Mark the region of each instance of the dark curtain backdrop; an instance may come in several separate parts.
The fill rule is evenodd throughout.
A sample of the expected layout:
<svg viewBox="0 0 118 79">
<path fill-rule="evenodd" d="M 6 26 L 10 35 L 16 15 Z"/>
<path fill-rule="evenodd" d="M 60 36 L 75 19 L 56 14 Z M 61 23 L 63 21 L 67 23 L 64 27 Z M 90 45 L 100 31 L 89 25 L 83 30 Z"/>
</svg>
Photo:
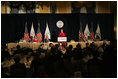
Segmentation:
<svg viewBox="0 0 118 79">
<path fill-rule="evenodd" d="M 83 28 L 83 33 L 87 22 L 89 25 L 89 29 L 91 26 L 91 22 L 93 22 L 94 33 L 96 30 L 98 22 L 100 25 L 100 27 L 102 39 L 111 40 L 114 38 L 114 23 L 113 14 L 78 14 L 80 13 L 76 14 L 38 14 L 34 13 L 36 14 L 2 14 L 1 17 L 1 39 L 2 43 L 16 42 L 24 36 L 25 27 L 25 23 L 27 22 L 27 26 L 29 34 L 30 34 L 31 27 L 32 21 L 34 25 L 35 34 L 37 32 L 38 24 L 39 22 L 40 24 L 40 29 L 43 36 L 44 38 L 44 34 L 46 27 L 46 22 L 48 22 L 49 30 L 50 28 L 51 35 L 52 35 L 54 31 L 58 37 L 60 30 L 61 29 L 56 26 L 57 21 L 61 20 L 62 22 L 63 20 L 64 24 L 63 28 L 66 35 L 68 39 L 68 41 L 73 40 L 77 41 L 79 40 L 78 36 L 80 24 L 81 21 Z"/>
</svg>

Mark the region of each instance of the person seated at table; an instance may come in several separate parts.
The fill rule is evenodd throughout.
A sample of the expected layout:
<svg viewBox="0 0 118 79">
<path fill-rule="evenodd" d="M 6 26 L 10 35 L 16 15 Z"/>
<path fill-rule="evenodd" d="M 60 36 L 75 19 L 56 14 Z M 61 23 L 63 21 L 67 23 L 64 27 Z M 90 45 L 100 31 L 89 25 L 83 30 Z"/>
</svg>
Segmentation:
<svg viewBox="0 0 118 79">
<path fill-rule="evenodd" d="M 37 53 L 45 52 L 44 48 L 44 44 L 40 44 L 40 45 L 36 51 L 37 51 Z"/>
<path fill-rule="evenodd" d="M 61 29 L 61 33 L 59 33 L 59 37 L 65 37 L 65 32 L 64 34 L 63 29 Z"/>
<path fill-rule="evenodd" d="M 44 40 L 44 42 L 49 42 L 49 40 L 48 35 L 45 35 Z"/>
<path fill-rule="evenodd" d="M 11 67 L 10 65 L 10 74 L 11 78 L 24 78 L 26 73 L 26 69 L 25 64 L 21 63 L 20 62 L 20 57 L 19 56 L 15 56 L 14 58 L 15 64 L 14 63 Z"/>
<path fill-rule="evenodd" d="M 86 41 L 90 42 L 93 42 L 90 36 L 88 36 L 88 40 Z"/>
<path fill-rule="evenodd" d="M 49 50 L 54 46 L 53 43 L 50 43 L 48 48 Z"/>
<path fill-rule="evenodd" d="M 26 40 L 24 38 L 23 36 L 22 39 L 21 38 L 19 42 L 26 42 Z"/>
<path fill-rule="evenodd" d="M 30 37 L 29 36 L 29 41 L 27 42 L 32 42 L 32 38 Z"/>
<path fill-rule="evenodd" d="M 23 42 L 24 38 L 25 37 L 22 37 L 19 42 Z"/>
<path fill-rule="evenodd" d="M 38 42 L 38 39 L 36 35 L 33 41 L 34 42 Z"/>
<path fill-rule="evenodd" d="M 95 37 L 95 41 L 100 41 L 100 37 L 98 35 L 96 36 Z"/>
</svg>

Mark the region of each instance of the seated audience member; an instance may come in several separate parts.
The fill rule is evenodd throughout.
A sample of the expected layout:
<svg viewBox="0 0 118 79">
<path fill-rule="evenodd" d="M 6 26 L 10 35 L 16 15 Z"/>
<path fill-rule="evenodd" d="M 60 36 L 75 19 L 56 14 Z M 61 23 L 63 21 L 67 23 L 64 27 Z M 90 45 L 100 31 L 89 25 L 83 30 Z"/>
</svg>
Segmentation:
<svg viewBox="0 0 118 79">
<path fill-rule="evenodd" d="M 16 48 L 18 48 L 14 51 L 13 56 L 16 54 L 20 54 L 24 52 L 22 50 L 19 44 L 18 46 L 17 44 Z"/>
<path fill-rule="evenodd" d="M 51 43 L 50 42 L 49 47 L 53 47 L 53 43 Z"/>
<path fill-rule="evenodd" d="M 77 49 L 81 49 L 81 45 L 78 43 L 76 46 Z"/>
<path fill-rule="evenodd" d="M 30 65 L 30 66 L 33 71 L 32 77 L 34 77 L 36 75 L 37 71 L 40 61 L 39 54 L 37 52 L 34 56 L 34 57 Z"/>
<path fill-rule="evenodd" d="M 61 53 L 62 52 L 58 53 L 57 57 L 58 57 L 54 63 L 54 68 L 55 74 L 54 72 L 54 77 L 61 78 L 65 77 L 64 76 L 64 62 L 62 58 L 61 60 Z"/>
<path fill-rule="evenodd" d="M 71 54 L 71 55 L 74 60 L 75 63 L 76 60 L 80 60 L 81 58 L 81 51 L 82 53 L 81 45 L 80 44 L 76 45 L 76 49 L 75 47 L 74 49 Z"/>
<path fill-rule="evenodd" d="M 1 46 L 1 61 L 4 61 L 6 59 L 10 59 L 10 56 L 9 52 L 5 50 L 5 47 Z"/>
<path fill-rule="evenodd" d="M 24 78 L 26 73 L 26 69 L 25 64 L 21 64 L 20 61 L 20 57 L 15 56 L 17 57 L 14 58 L 15 64 L 13 64 L 10 68 L 10 74 L 12 78 Z"/>
<path fill-rule="evenodd" d="M 50 43 L 48 48 L 49 50 L 54 46 L 53 43 Z"/>
<path fill-rule="evenodd" d="M 40 44 L 39 48 L 37 50 L 38 54 L 39 53 L 46 51 L 44 49 L 44 44 Z"/>
<path fill-rule="evenodd" d="M 75 73 L 76 71 L 80 71 L 81 72 L 81 77 L 87 78 L 88 76 L 87 62 L 88 62 L 89 58 L 88 54 L 86 52 L 83 52 L 78 55 L 79 58 L 77 59 L 77 57 L 76 57 L 76 60 L 74 60 L 74 62 L 73 62 L 73 70 Z M 77 56 L 77 55 L 76 56 Z"/>
<path fill-rule="evenodd" d="M 41 44 L 40 47 L 42 50 L 44 46 L 44 44 Z"/>
<path fill-rule="evenodd" d="M 84 51 L 81 55 L 81 59 L 79 63 L 79 67 L 78 67 L 81 73 L 81 76 L 85 78 L 89 77 L 88 76 L 88 74 L 87 63 L 89 59 L 89 55 L 85 52 Z"/>
<path fill-rule="evenodd" d="M 97 45 L 96 47 L 95 42 L 93 42 L 90 44 L 90 48 L 94 49 L 95 51 L 97 49 Z"/>
<path fill-rule="evenodd" d="M 104 48 L 102 49 L 105 50 L 108 46 L 105 40 L 103 40 L 103 43 L 100 47 Z"/>
<path fill-rule="evenodd" d="M 70 55 L 73 49 L 73 46 L 71 45 L 69 45 L 68 49 L 67 47 L 67 51 Z"/>
<path fill-rule="evenodd" d="M 97 58 L 101 55 L 100 54 L 98 51 L 94 51 L 96 52 L 93 52 L 93 59 L 90 59 L 87 64 L 88 68 L 88 77 L 91 78 L 98 78 L 102 77 L 102 73 L 101 75 L 102 71 L 102 61 Z"/>
<path fill-rule="evenodd" d="M 89 47 L 89 43 L 86 43 L 86 48 Z"/>
<path fill-rule="evenodd" d="M 6 74 L 4 69 L 1 65 L 1 78 L 10 78 L 10 76 Z"/>
</svg>

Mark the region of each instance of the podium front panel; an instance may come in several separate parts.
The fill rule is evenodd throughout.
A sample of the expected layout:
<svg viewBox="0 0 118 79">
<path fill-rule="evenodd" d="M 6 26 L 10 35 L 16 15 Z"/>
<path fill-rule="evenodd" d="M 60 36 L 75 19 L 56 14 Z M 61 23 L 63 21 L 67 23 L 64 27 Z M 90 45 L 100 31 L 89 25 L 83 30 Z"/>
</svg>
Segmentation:
<svg viewBox="0 0 118 79">
<path fill-rule="evenodd" d="M 61 42 L 67 42 L 67 37 L 58 37 L 58 40 L 56 41 Z"/>
</svg>

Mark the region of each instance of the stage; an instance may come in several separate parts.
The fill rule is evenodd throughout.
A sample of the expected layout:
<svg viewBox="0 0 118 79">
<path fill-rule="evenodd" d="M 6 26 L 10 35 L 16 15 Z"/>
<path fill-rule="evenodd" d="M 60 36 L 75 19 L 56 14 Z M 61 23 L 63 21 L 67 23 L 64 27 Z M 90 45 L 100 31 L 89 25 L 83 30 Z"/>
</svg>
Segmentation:
<svg viewBox="0 0 118 79">
<path fill-rule="evenodd" d="M 45 42 L 39 43 L 32 43 L 28 42 L 26 43 L 8 43 L 8 49 L 11 50 L 11 48 L 16 47 L 18 45 L 20 45 L 21 48 L 26 47 L 33 48 L 31 49 L 35 50 L 41 45 L 39 44 L 44 44 L 44 46 L 49 46 L 50 43 L 43 43 Z M 67 42 L 67 46 L 72 45 L 74 49 L 78 43 L 81 45 L 81 49 L 82 48 L 86 47 L 86 44 L 87 42 Z M 94 42 L 95 44 L 95 45 L 99 46 L 103 44 L 103 41 L 98 41 Z M 54 45 L 59 43 L 57 42 L 53 42 Z M 111 41 L 106 41 L 107 44 L 111 43 L 109 42 Z M 87 43 L 91 44 L 93 42 L 89 42 Z"/>
</svg>

